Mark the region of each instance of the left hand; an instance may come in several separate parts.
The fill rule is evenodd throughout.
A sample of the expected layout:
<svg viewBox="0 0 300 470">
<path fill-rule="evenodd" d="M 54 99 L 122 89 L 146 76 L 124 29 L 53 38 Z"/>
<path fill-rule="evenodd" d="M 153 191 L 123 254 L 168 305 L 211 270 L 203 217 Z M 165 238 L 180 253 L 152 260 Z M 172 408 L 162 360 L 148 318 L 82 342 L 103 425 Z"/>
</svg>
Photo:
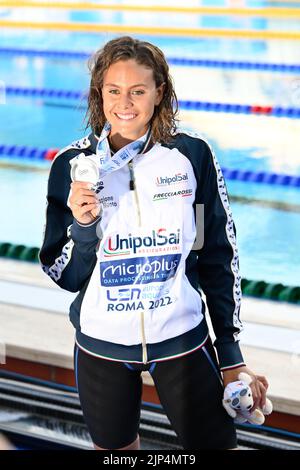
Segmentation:
<svg viewBox="0 0 300 470">
<path fill-rule="evenodd" d="M 252 392 L 253 398 L 254 403 L 252 409 L 249 411 L 253 412 L 258 406 L 261 410 L 266 402 L 266 392 L 269 386 L 267 379 L 263 376 L 259 376 L 253 373 L 250 369 L 245 366 L 242 366 L 232 370 L 228 370 L 223 372 L 223 376 L 224 388 L 226 387 L 228 383 L 240 380 L 238 377 L 241 372 L 246 373 L 251 376 L 252 380 L 250 387 Z"/>
</svg>

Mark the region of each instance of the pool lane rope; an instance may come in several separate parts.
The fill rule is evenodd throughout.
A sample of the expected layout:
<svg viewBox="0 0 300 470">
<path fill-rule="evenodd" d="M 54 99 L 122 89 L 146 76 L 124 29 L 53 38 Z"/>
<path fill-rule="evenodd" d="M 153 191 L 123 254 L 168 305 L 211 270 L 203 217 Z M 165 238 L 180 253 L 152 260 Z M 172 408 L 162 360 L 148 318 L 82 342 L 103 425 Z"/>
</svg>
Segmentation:
<svg viewBox="0 0 300 470">
<path fill-rule="evenodd" d="M 167 57 L 167 62 L 171 65 L 177 66 L 198 67 L 219 68 L 243 70 L 254 70 L 278 72 L 291 72 L 296 73 L 300 72 L 300 64 L 292 64 L 270 63 L 258 62 L 240 61 L 205 59 L 186 58 L 176 57 Z M 48 58 L 72 59 L 83 60 L 87 60 L 92 56 L 94 52 L 74 51 L 45 50 L 35 49 L 25 49 L 6 47 L 0 47 L 0 54 L 5 55 L 23 55 L 31 57 L 36 56 Z"/>
<path fill-rule="evenodd" d="M 300 176 L 261 171 L 258 172 L 249 170 L 235 169 L 226 168 L 222 167 L 223 175 L 226 180 L 232 180 L 264 184 L 286 186 L 300 188 Z M 20 158 L 24 158 L 35 161 L 36 160 L 41 160 L 52 161 L 60 149 L 57 148 L 41 149 L 33 147 L 0 144 L 0 163 L 1 161 L 1 157 Z"/>
<path fill-rule="evenodd" d="M 267 40 L 277 39 L 284 40 L 300 40 L 300 31 L 294 31 L 260 30 L 228 29 L 222 28 L 217 29 L 213 28 L 197 28 L 169 27 L 165 28 L 161 27 L 152 27 L 132 25 L 105 24 L 91 23 L 83 23 L 77 22 L 73 23 L 53 22 L 38 22 L 22 21 L 0 20 L 0 26 L 4 28 L 22 28 L 37 29 L 59 31 L 73 31 L 89 33 L 106 33 L 130 34 L 145 35 L 187 37 L 226 38 L 254 39 Z"/>
<path fill-rule="evenodd" d="M 260 280 L 258 281 L 243 278 L 241 282 L 242 291 L 244 295 L 256 297 L 263 299 L 282 301 L 300 304 L 300 287 L 296 286 L 286 286 L 280 283 L 269 283 Z M 30 262 L 35 263 L 39 263 L 39 253 L 40 249 L 37 247 L 32 247 L 21 244 L 14 244 L 7 242 L 0 242 L 0 257 L 5 259 Z"/>
<path fill-rule="evenodd" d="M 0 156 L 14 157 L 21 158 L 25 158 L 33 160 L 53 160 L 56 154 L 58 153 L 59 149 L 41 149 L 34 147 L 23 146 L 11 145 L 0 145 Z"/>
<path fill-rule="evenodd" d="M 134 12 L 161 13 L 168 13 L 185 14 L 226 16 L 230 15 L 237 16 L 243 16 L 281 18 L 288 18 L 295 19 L 300 18 L 300 11 L 298 8 L 268 7 L 258 8 L 250 7 L 237 8 L 239 7 L 226 7 L 204 6 L 194 7 L 155 5 L 149 6 L 122 4 L 112 4 L 84 2 L 73 3 L 65 2 L 47 1 L 47 3 L 39 1 L 19 0 L 0 0 L 0 7 L 28 8 L 59 9 L 65 9 L 74 11 L 79 10 L 102 10 Z"/>
<path fill-rule="evenodd" d="M 300 108 L 275 106 L 249 105 L 212 102 L 185 100 L 179 100 L 178 103 L 180 108 L 188 111 L 203 111 L 246 114 L 250 114 L 270 116 L 294 118 L 300 118 Z M 4 88 L 4 93 L 9 96 L 40 98 L 50 98 L 70 100 L 79 100 L 86 101 L 86 95 L 79 91 L 36 88 L 29 88 L 8 86 Z"/>
</svg>

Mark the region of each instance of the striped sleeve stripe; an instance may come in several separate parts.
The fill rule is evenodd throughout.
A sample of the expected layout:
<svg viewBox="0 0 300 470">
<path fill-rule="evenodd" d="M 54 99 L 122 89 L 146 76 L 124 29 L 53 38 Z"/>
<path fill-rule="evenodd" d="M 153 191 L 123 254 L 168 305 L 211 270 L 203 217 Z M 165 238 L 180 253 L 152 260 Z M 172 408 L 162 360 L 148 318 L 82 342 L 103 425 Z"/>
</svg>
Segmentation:
<svg viewBox="0 0 300 470">
<path fill-rule="evenodd" d="M 227 238 L 232 248 L 233 252 L 233 256 L 231 262 L 231 270 L 233 274 L 234 278 L 233 289 L 233 297 L 235 302 L 235 306 L 233 314 L 233 322 L 234 326 L 238 328 L 239 332 L 234 333 L 234 337 L 235 341 L 238 341 L 238 336 L 241 331 L 243 331 L 243 325 L 239 317 L 239 312 L 241 304 L 241 277 L 239 273 L 239 259 L 235 236 L 233 226 L 234 225 L 233 220 L 231 208 L 230 209 L 227 193 L 223 176 L 222 171 L 217 160 L 213 150 L 207 142 L 210 149 L 212 155 L 215 168 L 217 175 L 217 179 L 219 194 L 225 211 L 227 216 L 226 229 Z"/>
<path fill-rule="evenodd" d="M 42 268 L 45 273 L 56 282 L 61 278 L 63 270 L 65 269 L 71 259 L 72 253 L 73 248 L 74 244 L 73 240 L 69 240 L 64 246 L 62 250 L 62 254 L 57 258 L 55 260 L 54 264 L 51 266 L 46 266 L 42 264 Z"/>
<path fill-rule="evenodd" d="M 224 367 L 222 367 L 219 369 L 222 371 L 232 370 L 243 366 L 245 366 L 247 365 L 243 362 L 233 365 Z"/>
</svg>

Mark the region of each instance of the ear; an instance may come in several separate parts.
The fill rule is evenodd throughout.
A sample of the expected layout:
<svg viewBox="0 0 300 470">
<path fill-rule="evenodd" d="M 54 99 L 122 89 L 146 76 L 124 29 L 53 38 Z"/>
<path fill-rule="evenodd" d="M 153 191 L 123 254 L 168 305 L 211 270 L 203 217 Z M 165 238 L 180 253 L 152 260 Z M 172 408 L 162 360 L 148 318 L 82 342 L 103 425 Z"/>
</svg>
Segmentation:
<svg viewBox="0 0 300 470">
<path fill-rule="evenodd" d="M 235 418 L 237 415 L 236 411 L 232 408 L 231 407 L 229 403 L 228 403 L 226 399 L 225 401 L 223 398 L 222 402 L 223 406 L 229 415 L 230 416 L 233 418 Z"/>
<path fill-rule="evenodd" d="M 238 379 L 248 384 L 249 385 L 251 384 L 252 380 L 251 376 L 248 374 L 243 372 L 241 373 L 240 373 L 238 377 L 240 378 Z"/>
<path fill-rule="evenodd" d="M 160 103 L 163 97 L 165 89 L 165 82 L 163 82 L 160 86 L 156 88 L 155 106 L 158 106 Z"/>
</svg>

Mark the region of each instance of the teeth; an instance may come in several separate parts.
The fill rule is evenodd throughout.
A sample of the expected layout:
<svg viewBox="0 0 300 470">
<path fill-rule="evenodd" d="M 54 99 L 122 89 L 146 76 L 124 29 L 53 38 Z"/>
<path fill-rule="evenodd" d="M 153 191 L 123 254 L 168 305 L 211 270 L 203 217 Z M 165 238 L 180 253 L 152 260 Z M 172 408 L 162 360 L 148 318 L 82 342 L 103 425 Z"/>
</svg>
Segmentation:
<svg viewBox="0 0 300 470">
<path fill-rule="evenodd" d="M 134 114 L 120 114 L 116 113 L 117 117 L 121 119 L 128 120 L 135 118 L 137 116 Z"/>
</svg>

